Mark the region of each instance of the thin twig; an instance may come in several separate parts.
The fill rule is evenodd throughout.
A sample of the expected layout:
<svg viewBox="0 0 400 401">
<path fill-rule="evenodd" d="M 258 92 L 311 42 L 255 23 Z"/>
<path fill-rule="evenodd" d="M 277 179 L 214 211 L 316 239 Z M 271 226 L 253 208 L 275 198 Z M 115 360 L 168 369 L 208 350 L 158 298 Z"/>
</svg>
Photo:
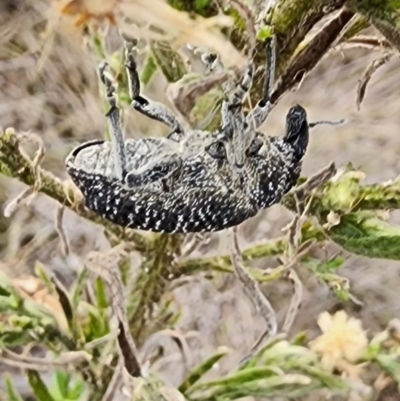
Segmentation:
<svg viewBox="0 0 400 401">
<path fill-rule="evenodd" d="M 391 60 L 395 55 L 395 53 L 388 53 L 374 60 L 367 66 L 359 80 L 357 91 L 357 97 L 356 102 L 358 110 L 360 110 L 360 107 L 363 100 L 364 99 L 367 86 L 373 75 L 379 68 L 383 66 Z M 398 58 L 398 54 L 397 55 Z"/>
<path fill-rule="evenodd" d="M 40 189 L 41 183 L 40 166 L 44 158 L 45 154 L 45 147 L 42 138 L 38 135 L 34 133 L 30 132 L 18 132 L 16 134 L 19 141 L 32 142 L 37 145 L 37 150 L 35 153 L 34 159 L 31 162 L 33 173 L 36 178 L 34 187 L 36 192 Z M 29 160 L 29 158 L 25 155 L 23 151 L 20 152 Z"/>
<path fill-rule="evenodd" d="M 200 245 L 206 244 L 208 243 L 210 239 L 210 235 L 209 233 L 201 234 L 195 233 L 189 237 L 189 240 L 182 245 L 182 249 L 181 254 L 179 259 L 182 260 L 187 257 L 191 255 L 199 246 Z"/>
<path fill-rule="evenodd" d="M 294 269 L 291 269 L 286 277 L 293 283 L 293 288 L 294 292 L 292 297 L 290 303 L 288 310 L 286 314 L 285 320 L 282 327 L 282 331 L 288 334 L 294 322 L 298 312 L 300 308 L 303 297 L 303 287 L 302 283 Z"/>
<path fill-rule="evenodd" d="M 305 209 L 304 201 L 308 193 L 324 184 L 336 174 L 337 170 L 335 164 L 332 162 L 331 164 L 317 172 L 317 173 L 308 178 L 306 182 L 302 184 L 295 188 L 292 192 L 294 196 L 297 212 L 302 215 Z"/>
<path fill-rule="evenodd" d="M 68 239 L 65 232 L 63 225 L 63 218 L 65 207 L 62 205 L 58 204 L 57 207 L 56 211 L 55 228 L 60 240 L 62 253 L 65 257 L 69 255 L 70 249 Z"/>
<path fill-rule="evenodd" d="M 31 198 L 31 196 L 35 193 L 34 188 L 35 187 L 29 187 L 24 190 L 5 207 L 4 212 L 4 216 L 7 218 L 11 217 L 21 206 L 27 204 Z"/>
<path fill-rule="evenodd" d="M 0 362 L 11 367 L 15 367 L 26 370 L 27 369 L 32 369 L 40 371 L 46 371 L 53 370 L 57 367 L 62 367 L 75 366 L 91 360 L 91 355 L 84 351 L 74 351 L 62 353 L 54 360 L 47 360 L 40 358 L 19 355 L 7 349 L 2 349 L 2 355 L 0 358 Z"/>
<path fill-rule="evenodd" d="M 114 400 L 114 397 L 116 392 L 120 386 L 122 379 L 122 374 L 123 362 L 121 361 L 120 360 L 115 369 L 111 379 L 109 383 L 106 391 L 101 400 L 102 401 L 110 401 Z"/>
<path fill-rule="evenodd" d="M 245 290 L 255 306 L 257 310 L 265 321 L 267 325 L 268 336 L 273 337 L 277 332 L 277 324 L 275 311 L 268 300 L 261 291 L 257 282 L 251 278 L 249 274 L 246 271 L 242 263 L 241 255 L 237 238 L 237 227 L 230 230 L 231 250 L 231 258 L 233 267 L 237 277 L 244 286 Z"/>
</svg>

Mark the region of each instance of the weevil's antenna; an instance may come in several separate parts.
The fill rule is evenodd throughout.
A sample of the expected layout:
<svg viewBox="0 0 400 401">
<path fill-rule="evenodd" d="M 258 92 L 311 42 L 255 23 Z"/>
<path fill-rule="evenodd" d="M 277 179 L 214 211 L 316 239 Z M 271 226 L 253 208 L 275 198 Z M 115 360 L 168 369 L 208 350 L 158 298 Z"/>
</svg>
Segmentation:
<svg viewBox="0 0 400 401">
<path fill-rule="evenodd" d="M 312 128 L 318 125 L 331 125 L 335 126 L 344 124 L 347 121 L 344 119 L 342 119 L 338 121 L 324 120 L 317 120 L 319 121 L 309 123 L 309 127 Z"/>
</svg>

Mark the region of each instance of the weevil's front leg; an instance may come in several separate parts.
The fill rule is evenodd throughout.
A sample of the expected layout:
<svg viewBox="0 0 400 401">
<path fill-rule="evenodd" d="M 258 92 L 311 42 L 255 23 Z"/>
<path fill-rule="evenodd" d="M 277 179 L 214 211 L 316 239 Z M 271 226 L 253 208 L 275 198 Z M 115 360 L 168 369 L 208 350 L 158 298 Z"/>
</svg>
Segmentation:
<svg viewBox="0 0 400 401">
<path fill-rule="evenodd" d="M 265 75 L 264 85 L 262 98 L 256 105 L 249 113 L 246 118 L 248 125 L 253 127 L 256 129 L 260 127 L 264 123 L 268 116 L 271 110 L 270 95 L 273 87 L 274 81 L 275 72 L 276 54 L 275 43 L 274 38 L 269 38 L 265 43 L 266 58 Z"/>
<path fill-rule="evenodd" d="M 175 154 L 170 155 L 164 155 L 157 159 L 145 165 L 141 168 L 137 170 L 129 172 L 126 176 L 125 179 L 126 184 L 130 187 L 134 187 L 153 183 L 162 180 L 164 188 L 166 180 L 178 174 L 182 165 L 182 160 L 179 155 Z"/>
<path fill-rule="evenodd" d="M 254 72 L 254 67 L 251 61 L 249 62 L 246 68 L 245 73 L 240 83 L 232 94 L 233 95 L 228 96 L 228 100 L 223 101 L 221 111 L 222 124 L 221 129 L 225 131 L 229 135 L 231 135 L 235 132 L 239 132 L 243 131 L 244 117 L 242 107 L 242 105 L 244 98 L 251 88 Z"/>
<path fill-rule="evenodd" d="M 240 83 L 232 95 L 228 105 L 229 108 L 233 109 L 242 105 L 244 98 L 250 90 L 251 88 L 254 76 L 254 67 L 253 62 L 249 61 L 246 67 L 245 73 Z"/>
<path fill-rule="evenodd" d="M 99 67 L 99 75 L 102 82 L 105 85 L 107 100 L 110 106 L 110 110 L 106 114 L 108 121 L 109 131 L 112 147 L 116 175 L 119 180 L 123 181 L 126 171 L 126 153 L 123 135 L 122 133 L 119 114 L 119 110 L 116 106 L 115 89 L 110 78 L 105 73 L 105 68 L 107 67 L 107 63 L 103 62 Z"/>
<path fill-rule="evenodd" d="M 163 123 L 170 127 L 173 131 L 167 137 L 178 141 L 182 139 L 184 135 L 184 131 L 181 125 L 171 111 L 161 104 L 153 101 L 141 96 L 140 91 L 140 80 L 137 71 L 137 67 L 134 56 L 134 52 L 136 43 L 132 41 L 125 40 L 125 65 L 128 77 L 131 101 L 131 105 L 134 109 L 152 119 Z"/>
</svg>

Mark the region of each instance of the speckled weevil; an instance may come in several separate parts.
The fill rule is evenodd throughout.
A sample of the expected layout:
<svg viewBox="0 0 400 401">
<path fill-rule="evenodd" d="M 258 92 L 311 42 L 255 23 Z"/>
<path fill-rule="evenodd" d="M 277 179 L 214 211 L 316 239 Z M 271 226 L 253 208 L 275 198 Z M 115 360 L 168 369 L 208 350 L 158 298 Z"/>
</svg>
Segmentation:
<svg viewBox="0 0 400 401">
<path fill-rule="evenodd" d="M 237 225 L 256 214 L 260 210 L 279 202 L 284 195 L 294 186 L 300 174 L 302 162 L 309 140 L 309 128 L 322 122 L 308 124 L 306 111 L 299 105 L 293 106 L 287 114 L 285 131 L 283 137 L 269 137 L 258 131 L 271 110 L 270 93 L 273 85 L 275 65 L 275 48 L 273 39 L 265 41 L 266 61 L 265 81 L 262 98 L 248 114 L 244 115 L 242 103 L 251 87 L 254 71 L 253 63 L 249 61 L 240 84 L 233 90 L 222 104 L 220 128 L 213 132 L 190 130 L 186 132 L 172 112 L 162 105 L 142 96 L 134 55 L 136 42 L 125 42 L 126 68 L 130 86 L 131 106 L 137 111 L 170 127 L 172 132 L 165 138 L 124 139 L 120 126 L 119 111 L 116 106 L 115 88 L 105 72 L 106 64 L 102 64 L 99 69 L 100 78 L 106 88 L 110 109 L 107 115 L 111 141 L 98 140 L 85 143 L 74 149 L 66 159 L 67 170 L 75 183 L 83 193 L 87 207 L 107 219 L 119 225 L 130 228 L 170 233 L 207 232 L 218 231 Z"/>
</svg>

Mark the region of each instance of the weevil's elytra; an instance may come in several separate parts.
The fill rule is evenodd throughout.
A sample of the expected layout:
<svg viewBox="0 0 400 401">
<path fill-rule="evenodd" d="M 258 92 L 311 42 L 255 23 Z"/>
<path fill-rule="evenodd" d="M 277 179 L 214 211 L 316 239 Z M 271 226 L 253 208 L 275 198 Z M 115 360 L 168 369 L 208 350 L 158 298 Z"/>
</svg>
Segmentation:
<svg viewBox="0 0 400 401">
<path fill-rule="evenodd" d="M 284 137 L 269 137 L 257 131 L 266 119 L 271 109 L 269 98 L 273 80 L 275 62 L 273 42 L 269 39 L 266 43 L 267 67 L 263 97 L 246 117 L 242 108 L 243 99 L 251 88 L 254 67 L 250 62 L 241 83 L 222 106 L 222 127 L 215 132 L 195 131 L 185 132 L 175 116 L 163 106 L 141 96 L 132 43 L 126 43 L 126 67 L 130 84 L 131 104 L 134 109 L 154 120 L 162 122 L 171 128 L 171 134 L 165 138 L 148 138 L 137 140 L 124 140 L 120 126 L 119 115 L 114 95 L 115 90 L 105 71 L 105 63 L 99 68 L 100 76 L 107 89 L 107 97 L 111 107 L 107 115 L 112 141 L 92 141 L 79 146 L 71 152 L 66 161 L 67 170 L 73 180 L 83 193 L 87 207 L 116 224 L 130 228 L 169 233 L 209 232 L 222 230 L 239 224 L 256 214 L 260 210 L 279 202 L 284 195 L 294 186 L 300 174 L 302 159 L 308 146 L 309 128 L 306 111 L 299 105 L 292 107 L 287 114 Z"/>
</svg>

